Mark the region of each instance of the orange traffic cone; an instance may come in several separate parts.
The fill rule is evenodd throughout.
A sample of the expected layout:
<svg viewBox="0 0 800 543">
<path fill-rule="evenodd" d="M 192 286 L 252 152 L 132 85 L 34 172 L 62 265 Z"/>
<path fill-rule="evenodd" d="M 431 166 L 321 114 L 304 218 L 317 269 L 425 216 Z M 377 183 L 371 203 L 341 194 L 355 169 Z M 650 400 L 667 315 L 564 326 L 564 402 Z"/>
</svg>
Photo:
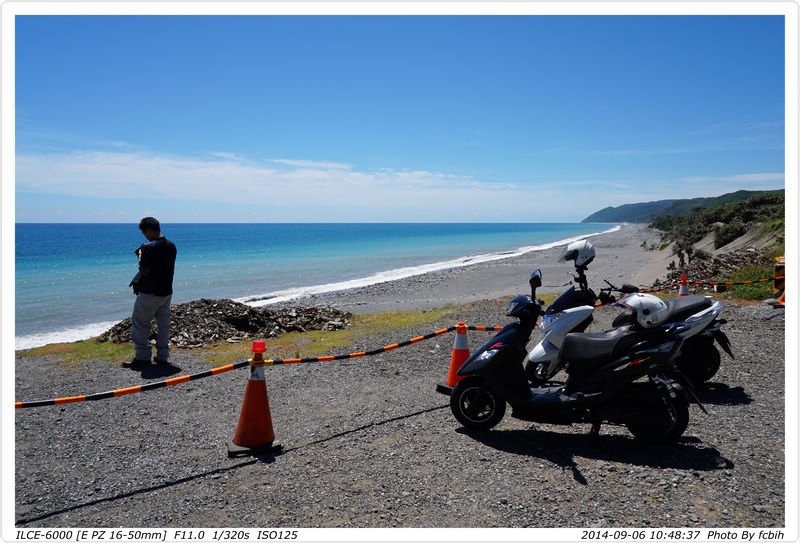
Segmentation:
<svg viewBox="0 0 800 543">
<path fill-rule="evenodd" d="M 688 279 L 686 274 L 682 274 L 680 278 L 680 285 L 678 295 L 680 297 L 689 295 L 688 288 Z"/>
<path fill-rule="evenodd" d="M 457 375 L 458 371 L 470 355 L 467 337 L 467 325 L 463 322 L 459 322 L 457 325 L 453 349 L 451 355 L 451 360 L 448 374 L 447 383 L 447 387 L 453 387 L 465 377 Z"/>
<path fill-rule="evenodd" d="M 436 391 L 446 395 L 450 395 L 454 386 L 464 377 L 456 375 L 458 371 L 470 355 L 467 337 L 467 325 L 463 322 L 458 322 L 456 328 L 456 335 L 452 352 L 449 370 L 446 384 L 441 383 L 436 386 Z"/>
<path fill-rule="evenodd" d="M 263 354 L 266 350 L 265 341 L 254 341 L 252 347 L 254 355 L 250 363 L 250 374 L 246 387 L 240 415 L 233 438 L 228 443 L 228 456 L 260 455 L 280 452 L 282 445 L 274 444 L 275 437 L 270 412 L 265 379 Z"/>
</svg>

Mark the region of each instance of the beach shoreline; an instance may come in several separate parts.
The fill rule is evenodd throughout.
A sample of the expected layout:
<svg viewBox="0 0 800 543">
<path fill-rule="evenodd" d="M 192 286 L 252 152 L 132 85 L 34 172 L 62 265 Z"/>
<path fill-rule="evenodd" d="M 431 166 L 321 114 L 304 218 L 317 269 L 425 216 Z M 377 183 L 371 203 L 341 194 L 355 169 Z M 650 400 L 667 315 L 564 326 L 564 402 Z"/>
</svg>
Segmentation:
<svg viewBox="0 0 800 543">
<path fill-rule="evenodd" d="M 528 279 L 532 270 L 541 269 L 543 276 L 543 285 L 538 290 L 538 294 L 554 294 L 562 291 L 571 279 L 574 268 L 572 263 L 557 261 L 565 245 L 528 252 L 518 256 L 456 268 L 451 268 L 357 288 L 307 296 L 274 305 L 325 305 L 359 314 L 393 311 L 420 311 L 440 308 L 447 305 L 460 305 L 485 300 L 494 300 L 522 293 L 529 293 Z M 643 224 L 624 224 L 617 230 L 586 237 L 595 247 L 596 255 L 587 272 L 590 287 L 597 289 L 605 285 L 604 278 L 618 286 L 625 282 L 647 287 L 663 276 L 667 270 L 659 265 L 664 258 L 661 252 L 644 249 L 643 242 L 648 246 L 659 239 L 659 233 Z"/>
<path fill-rule="evenodd" d="M 256 307 L 328 306 L 358 314 L 377 313 L 391 311 L 420 311 L 486 300 L 494 300 L 520 293 L 528 293 L 527 281 L 531 272 L 538 267 L 543 271 L 544 284 L 537 292 L 544 294 L 560 292 L 569 281 L 573 266 L 569 263 L 556 262 L 566 243 L 560 243 L 554 246 L 530 250 L 518 255 L 482 261 L 427 272 L 356 287 L 299 296 L 267 303 L 253 296 L 232 299 Z M 577 238 L 589 239 L 596 249 L 597 255 L 587 271 L 590 286 L 597 288 L 604 286 L 603 278 L 615 284 L 627 282 L 648 286 L 665 272 L 660 253 L 646 250 L 641 243 L 649 244 L 658 239 L 658 232 L 639 224 L 624 224 L 616 228 Z M 85 340 L 104 333 L 115 323 L 104 322 L 64 330 L 17 337 L 15 350 L 19 351 L 51 344 Z"/>
</svg>

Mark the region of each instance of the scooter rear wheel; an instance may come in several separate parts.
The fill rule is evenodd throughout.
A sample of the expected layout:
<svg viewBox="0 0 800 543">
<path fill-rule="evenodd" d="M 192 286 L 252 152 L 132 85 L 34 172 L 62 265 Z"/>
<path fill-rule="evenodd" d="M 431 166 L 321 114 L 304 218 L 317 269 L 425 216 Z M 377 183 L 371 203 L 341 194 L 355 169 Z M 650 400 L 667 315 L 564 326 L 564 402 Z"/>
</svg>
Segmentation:
<svg viewBox="0 0 800 543">
<path fill-rule="evenodd" d="M 678 367 L 685 376 L 694 384 L 701 384 L 711 379 L 717 372 L 721 363 L 721 357 L 717 348 L 712 345 L 702 349 L 683 350 L 677 361 Z"/>
<path fill-rule="evenodd" d="M 674 399 L 668 395 L 663 396 L 671 412 L 671 416 L 666 416 L 662 422 L 653 421 L 646 423 L 625 423 L 628 430 L 637 438 L 648 443 L 662 445 L 675 443 L 683 434 L 689 424 L 689 413 L 688 402 L 684 395 L 678 393 Z"/>
<path fill-rule="evenodd" d="M 490 389 L 481 378 L 472 377 L 459 382 L 454 388 L 450 397 L 450 404 L 451 410 L 456 419 L 465 427 L 472 430 L 485 431 L 490 429 L 501 421 L 505 413 L 506 402 Z"/>
</svg>

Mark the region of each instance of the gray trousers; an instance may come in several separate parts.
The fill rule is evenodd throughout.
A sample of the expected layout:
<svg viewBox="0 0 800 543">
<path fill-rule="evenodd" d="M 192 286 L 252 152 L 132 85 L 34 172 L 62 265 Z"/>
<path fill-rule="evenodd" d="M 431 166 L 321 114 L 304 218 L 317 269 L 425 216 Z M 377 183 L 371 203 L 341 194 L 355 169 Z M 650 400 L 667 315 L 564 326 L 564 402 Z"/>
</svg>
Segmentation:
<svg viewBox="0 0 800 543">
<path fill-rule="evenodd" d="M 157 326 L 156 349 L 156 358 L 165 361 L 169 359 L 169 331 L 171 314 L 170 309 L 171 295 L 165 296 L 158 296 L 151 294 L 139 293 L 136 298 L 132 316 L 132 338 L 135 348 L 135 359 L 140 360 L 150 360 L 152 351 L 149 340 L 151 323 L 155 317 Z"/>
</svg>

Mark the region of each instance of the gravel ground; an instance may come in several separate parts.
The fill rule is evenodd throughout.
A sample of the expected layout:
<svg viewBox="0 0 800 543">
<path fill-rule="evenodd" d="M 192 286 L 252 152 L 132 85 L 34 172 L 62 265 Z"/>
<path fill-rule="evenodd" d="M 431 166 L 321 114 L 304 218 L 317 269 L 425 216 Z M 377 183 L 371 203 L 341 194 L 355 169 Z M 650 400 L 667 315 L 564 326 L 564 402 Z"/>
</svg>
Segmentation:
<svg viewBox="0 0 800 543">
<path fill-rule="evenodd" d="M 604 426 L 597 442 L 587 440 L 588 425 L 558 426 L 526 423 L 507 416 L 494 430 L 480 435 L 463 430 L 450 412 L 447 399 L 433 389 L 446 376 L 453 336 L 448 335 L 366 359 L 266 368 L 274 429 L 286 451 L 272 459 L 227 459 L 226 444 L 237 422 L 247 370 L 235 371 L 169 388 L 102 401 L 16 411 L 16 526 L 251 527 L 778 527 L 784 526 L 784 313 L 763 305 L 741 306 L 729 304 L 724 313 L 736 360 L 724 356 L 720 372 L 701 394 L 711 415 L 692 405 L 690 427 L 676 446 L 657 448 L 641 444 L 622 428 Z M 16 359 L 16 399 L 30 400 L 103 391 L 162 378 L 166 375 L 143 374 L 98 360 L 79 367 L 57 364 L 51 359 Z M 464 320 L 470 324 L 504 324 L 502 301 L 477 303 L 440 322 L 359 340 L 353 351 L 385 345 Z M 191 373 L 208 369 L 197 352 L 179 351 L 173 355 L 174 372 Z M 607 328 L 616 310 L 604 307 L 596 312 L 595 330 Z M 468 339 L 473 350 L 490 337 L 487 333 L 471 332 Z"/>
</svg>

